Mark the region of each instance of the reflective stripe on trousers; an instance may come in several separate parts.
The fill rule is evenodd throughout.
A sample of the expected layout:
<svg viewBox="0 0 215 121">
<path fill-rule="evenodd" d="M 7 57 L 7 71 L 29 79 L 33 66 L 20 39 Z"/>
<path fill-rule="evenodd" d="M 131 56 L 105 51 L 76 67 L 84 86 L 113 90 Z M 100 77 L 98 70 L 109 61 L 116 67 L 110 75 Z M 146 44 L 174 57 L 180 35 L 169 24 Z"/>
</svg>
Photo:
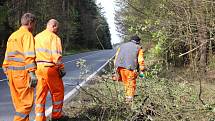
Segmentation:
<svg viewBox="0 0 215 121">
<path fill-rule="evenodd" d="M 56 115 L 58 119 L 58 116 L 62 115 L 62 112 L 63 100 L 60 101 L 57 101 L 53 102 L 52 116 L 52 117 L 56 117 Z"/>
<path fill-rule="evenodd" d="M 45 104 L 36 104 L 35 107 L 36 112 L 36 116 L 40 116 L 38 117 L 43 116 L 45 117 Z"/>
<path fill-rule="evenodd" d="M 29 117 L 29 114 L 19 113 L 21 112 L 16 112 L 15 115 L 15 117 L 25 119 Z"/>
</svg>

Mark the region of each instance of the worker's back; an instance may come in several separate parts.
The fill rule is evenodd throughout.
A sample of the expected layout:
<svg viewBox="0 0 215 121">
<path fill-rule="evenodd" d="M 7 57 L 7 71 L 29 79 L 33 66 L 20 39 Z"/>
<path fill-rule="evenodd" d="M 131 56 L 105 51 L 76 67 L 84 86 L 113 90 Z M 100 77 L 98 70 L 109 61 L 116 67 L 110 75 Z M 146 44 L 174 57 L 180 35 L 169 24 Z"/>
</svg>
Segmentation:
<svg viewBox="0 0 215 121">
<path fill-rule="evenodd" d="M 26 28 L 22 27 L 20 27 L 20 29 L 14 32 L 9 38 L 7 44 L 7 49 L 5 55 L 5 59 L 3 65 L 8 66 L 13 66 L 20 67 L 15 69 L 22 70 L 23 70 L 31 68 L 36 66 L 34 62 L 35 55 L 34 48 L 34 40 L 33 36 Z M 10 67 L 9 68 L 10 70 Z M 22 68 L 24 69 L 21 69 Z"/>
<path fill-rule="evenodd" d="M 61 56 L 62 52 L 61 41 L 59 37 L 55 34 L 47 30 L 45 30 L 43 31 L 37 35 L 36 34 L 35 41 L 36 41 L 35 44 L 36 56 L 36 60 L 37 64 L 54 65 Z"/>
<path fill-rule="evenodd" d="M 137 61 L 138 52 L 141 47 L 141 46 L 138 45 L 132 42 L 128 42 L 123 44 L 122 44 L 119 49 L 120 49 L 115 61 L 115 67 L 121 67 L 131 70 L 135 70 L 137 67 L 138 59 Z"/>
</svg>

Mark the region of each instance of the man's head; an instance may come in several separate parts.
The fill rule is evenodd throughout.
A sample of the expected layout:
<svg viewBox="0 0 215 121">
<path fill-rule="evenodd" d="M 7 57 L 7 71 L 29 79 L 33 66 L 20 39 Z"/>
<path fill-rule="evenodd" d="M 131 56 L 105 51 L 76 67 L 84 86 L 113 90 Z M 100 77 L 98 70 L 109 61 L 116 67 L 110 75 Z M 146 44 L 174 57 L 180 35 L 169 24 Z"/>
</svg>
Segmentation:
<svg viewBox="0 0 215 121">
<path fill-rule="evenodd" d="M 142 40 L 136 35 L 135 35 L 131 37 L 131 41 L 137 44 L 140 44 L 140 40 Z"/>
<path fill-rule="evenodd" d="M 54 19 L 50 19 L 47 24 L 47 29 L 52 32 L 57 33 L 58 31 L 59 26 L 59 22 L 58 21 Z"/>
<path fill-rule="evenodd" d="M 30 13 L 26 13 L 22 15 L 24 16 L 21 17 L 21 25 L 26 27 L 28 30 L 32 32 L 34 30 L 36 22 L 36 18 L 34 14 Z"/>
</svg>

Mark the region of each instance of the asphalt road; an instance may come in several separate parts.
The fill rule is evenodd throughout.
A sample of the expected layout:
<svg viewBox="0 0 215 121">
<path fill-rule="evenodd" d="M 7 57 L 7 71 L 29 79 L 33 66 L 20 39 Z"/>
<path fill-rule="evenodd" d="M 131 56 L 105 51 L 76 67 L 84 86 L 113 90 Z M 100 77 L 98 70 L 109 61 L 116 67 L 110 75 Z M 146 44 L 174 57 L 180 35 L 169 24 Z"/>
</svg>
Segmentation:
<svg viewBox="0 0 215 121">
<path fill-rule="evenodd" d="M 100 51 L 96 51 L 83 53 L 69 56 L 65 56 L 63 59 L 63 61 L 65 65 L 65 69 L 67 73 L 65 77 L 63 78 L 65 90 L 65 95 L 67 94 L 85 79 L 94 72 L 98 69 L 103 65 L 104 65 L 106 61 L 110 58 L 114 56 L 115 52 L 115 50 L 102 50 Z M 0 95 L 1 95 L 0 100 L 0 121 L 11 121 L 13 120 L 13 116 L 15 112 L 11 101 L 11 97 L 8 85 L 6 80 L 4 79 L 6 78 L 2 71 L 2 69 L 0 69 L 0 90 L 1 88 Z M 86 68 L 82 70 L 88 70 L 88 73 L 83 76 L 80 76 L 80 72 L 83 72 L 76 66 L 76 62 L 81 58 L 87 61 L 86 62 L 87 67 L 84 67 Z M 51 105 L 51 98 L 49 94 L 47 98 L 46 109 L 48 109 Z M 33 121 L 34 117 L 34 109 L 33 109 L 30 115 L 30 119 Z"/>
</svg>

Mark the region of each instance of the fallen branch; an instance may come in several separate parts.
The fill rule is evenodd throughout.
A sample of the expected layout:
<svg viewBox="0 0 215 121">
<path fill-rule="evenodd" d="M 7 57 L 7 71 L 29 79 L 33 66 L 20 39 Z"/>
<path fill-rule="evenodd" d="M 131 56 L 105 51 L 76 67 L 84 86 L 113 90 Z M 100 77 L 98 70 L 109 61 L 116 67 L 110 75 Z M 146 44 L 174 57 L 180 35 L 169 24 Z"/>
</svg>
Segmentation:
<svg viewBox="0 0 215 121">
<path fill-rule="evenodd" d="M 179 55 L 178 57 L 180 57 L 190 53 L 191 52 L 192 52 L 199 48 L 208 42 L 207 40 L 206 42 L 205 42 L 193 49 L 189 51 Z"/>
</svg>

